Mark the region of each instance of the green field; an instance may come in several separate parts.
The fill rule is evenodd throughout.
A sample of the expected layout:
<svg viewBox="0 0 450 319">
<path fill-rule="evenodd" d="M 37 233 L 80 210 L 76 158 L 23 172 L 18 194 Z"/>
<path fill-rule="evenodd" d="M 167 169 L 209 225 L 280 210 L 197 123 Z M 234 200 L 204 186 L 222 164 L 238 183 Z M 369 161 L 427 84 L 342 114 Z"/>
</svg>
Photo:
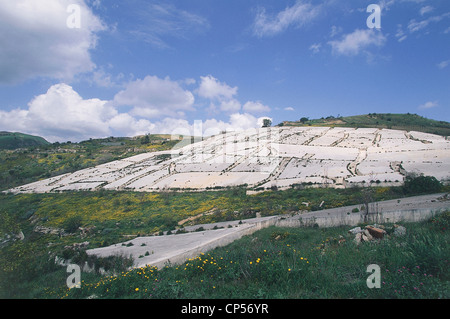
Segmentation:
<svg viewBox="0 0 450 319">
<path fill-rule="evenodd" d="M 46 146 L 51 144 L 42 137 L 25 134 L 21 133 L 13 132 L 8 132 L 2 131 L 0 134 L 0 150 L 7 149 L 11 150 L 19 148 L 37 147 L 42 146 Z"/>
<path fill-rule="evenodd" d="M 237 220 L 255 217 L 257 212 L 264 216 L 287 214 L 301 210 L 316 210 L 321 202 L 326 202 L 321 208 L 327 208 L 360 204 L 367 191 L 361 188 L 345 189 L 307 188 L 302 189 L 294 188 L 282 191 L 271 191 L 247 196 L 245 188 L 233 188 L 225 190 L 202 192 L 174 192 L 152 193 L 102 191 L 90 192 L 74 192 L 55 194 L 24 194 L 18 195 L 0 194 L 0 298 L 48 298 L 47 292 L 58 290 L 65 282 L 66 275 L 65 268 L 55 264 L 55 257 L 70 259 L 75 263 L 83 264 L 87 262 L 98 269 L 100 267 L 117 271 L 125 271 L 129 261 L 111 258 L 95 258 L 87 256 L 84 249 L 75 251 L 69 247 L 75 243 L 89 242 L 88 248 L 102 247 L 125 241 L 134 236 L 157 235 L 164 230 L 176 233 L 183 229 L 178 223 L 188 217 L 198 217 L 190 223 L 199 224 L 230 220 Z M 413 195 L 404 187 L 373 187 L 371 191 L 372 200 L 383 200 Z M 261 252 L 257 250 L 253 253 L 233 250 L 232 260 L 254 254 L 256 260 Z M 315 231 L 324 240 L 331 235 L 323 235 L 321 229 L 308 230 L 311 237 Z M 93 273 L 85 275 L 85 279 L 100 280 L 98 276 Z M 53 234 L 38 232 L 37 228 L 53 230 Z M 276 277 L 278 271 L 275 267 L 272 275 L 267 268 L 266 275 Z M 312 205 L 304 206 L 303 201 L 309 201 Z M 442 191 L 448 191 L 448 187 L 442 187 Z M 441 237 L 444 244 L 447 237 Z M 288 230 L 289 233 L 301 230 Z M 23 238 L 19 239 L 19 234 L 23 234 Z M 314 237 L 316 242 L 320 237 Z M 60 297 L 56 294 L 51 297 Z"/>
</svg>

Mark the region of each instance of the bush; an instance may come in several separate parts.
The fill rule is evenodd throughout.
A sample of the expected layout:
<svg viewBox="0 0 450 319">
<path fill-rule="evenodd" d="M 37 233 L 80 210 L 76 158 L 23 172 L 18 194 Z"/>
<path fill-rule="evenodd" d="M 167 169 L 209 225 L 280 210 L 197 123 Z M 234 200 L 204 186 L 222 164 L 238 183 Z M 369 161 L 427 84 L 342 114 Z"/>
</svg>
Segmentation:
<svg viewBox="0 0 450 319">
<path fill-rule="evenodd" d="M 81 216 L 75 216 L 66 220 L 63 227 L 67 233 L 72 233 L 78 230 L 78 229 L 82 224 L 82 220 Z"/>
<path fill-rule="evenodd" d="M 403 189 L 406 194 L 413 194 L 432 193 L 436 193 L 441 191 L 443 186 L 441 182 L 437 180 L 434 176 L 426 176 L 420 175 L 422 176 L 407 176 L 404 183 Z"/>
</svg>

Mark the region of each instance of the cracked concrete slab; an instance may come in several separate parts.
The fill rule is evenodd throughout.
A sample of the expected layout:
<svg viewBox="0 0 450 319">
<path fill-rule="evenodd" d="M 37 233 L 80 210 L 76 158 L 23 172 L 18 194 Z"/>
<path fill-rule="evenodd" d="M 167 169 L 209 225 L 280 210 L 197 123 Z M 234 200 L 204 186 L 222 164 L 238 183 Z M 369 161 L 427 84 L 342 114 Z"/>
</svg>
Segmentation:
<svg viewBox="0 0 450 319">
<path fill-rule="evenodd" d="M 415 173 L 433 176 L 442 181 L 450 181 L 450 142 L 445 137 L 424 133 L 384 129 L 371 129 L 316 127 L 270 127 L 216 135 L 178 149 L 142 154 L 64 175 L 13 188 L 9 192 L 18 193 L 108 189 L 112 190 L 157 191 L 172 189 L 185 189 L 202 190 L 245 185 L 249 188 L 287 188 L 297 184 L 311 184 L 342 188 L 357 185 L 363 186 L 375 180 L 378 186 L 401 186 L 407 173 Z"/>
</svg>

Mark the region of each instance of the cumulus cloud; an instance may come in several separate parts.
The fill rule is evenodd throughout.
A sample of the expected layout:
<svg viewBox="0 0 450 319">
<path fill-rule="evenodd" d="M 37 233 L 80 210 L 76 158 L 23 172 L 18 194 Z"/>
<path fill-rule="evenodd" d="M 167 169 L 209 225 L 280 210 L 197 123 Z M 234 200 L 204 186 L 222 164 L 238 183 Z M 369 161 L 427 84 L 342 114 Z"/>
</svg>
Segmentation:
<svg viewBox="0 0 450 319">
<path fill-rule="evenodd" d="M 436 101 L 429 101 L 423 104 L 418 107 L 420 109 L 428 109 L 433 108 L 438 106 L 438 102 Z"/>
<path fill-rule="evenodd" d="M 0 53 L 0 83 L 14 83 L 37 77 L 48 77 L 66 80 L 71 80 L 76 74 L 91 71 L 96 67 L 90 56 L 90 52 L 96 45 L 96 34 L 106 28 L 100 19 L 95 16 L 83 0 L 23 0 L 19 1 L 0 1 Z M 72 13 L 68 9 L 70 5 L 77 5 L 80 10 L 81 23 L 79 28 L 70 28 L 67 23 Z"/>
<path fill-rule="evenodd" d="M 358 29 L 353 32 L 345 35 L 339 40 L 330 41 L 329 44 L 331 45 L 333 52 L 337 54 L 349 56 L 353 56 L 357 55 L 365 49 L 370 46 L 382 46 L 386 42 L 386 38 L 380 31 L 373 29 Z"/>
<path fill-rule="evenodd" d="M 292 26 L 298 28 L 314 20 L 318 15 L 320 11 L 320 6 L 315 6 L 308 3 L 304 3 L 303 1 L 298 1 L 292 6 L 287 8 L 273 16 L 267 16 L 265 8 L 258 8 L 256 16 L 253 25 L 253 29 L 254 35 L 258 36 L 258 37 L 273 36 L 281 33 Z"/>
<path fill-rule="evenodd" d="M 41 94 L 30 101 L 27 109 L 18 109 L 7 112 L 3 111 L 0 112 L 0 125 L 7 130 L 19 130 L 23 132 L 35 134 L 43 136 L 51 141 L 64 140 L 74 140 L 87 139 L 91 137 L 108 136 L 110 132 L 108 121 L 119 113 L 105 101 L 98 99 L 84 99 L 68 85 L 62 83 L 51 86 L 45 94 Z"/>
<path fill-rule="evenodd" d="M 222 111 L 229 112 L 238 112 L 241 108 L 241 104 L 238 100 L 234 99 L 229 99 L 231 100 L 223 101 L 220 104 L 220 108 Z"/>
<path fill-rule="evenodd" d="M 197 93 L 201 97 L 212 99 L 230 99 L 237 94 L 238 87 L 231 87 L 225 83 L 222 83 L 212 76 L 208 75 L 209 76 L 200 76 L 201 81 Z"/>
<path fill-rule="evenodd" d="M 29 102 L 26 108 L 19 108 L 9 111 L 0 111 L 0 126 L 3 130 L 16 131 L 42 136 L 51 142 L 61 142 L 69 140 L 75 142 L 89 139 L 111 136 L 133 136 L 151 133 L 160 133 L 189 135 L 200 134 L 206 136 L 217 134 L 223 131 L 236 131 L 261 127 L 263 118 L 255 116 L 247 112 L 240 113 L 236 106 L 230 106 L 230 114 L 227 120 L 219 120 L 214 118 L 191 122 L 182 118 L 177 114 L 167 115 L 167 110 L 176 111 L 180 108 L 190 107 L 192 102 L 190 92 L 182 90 L 176 82 L 149 76 L 144 79 L 131 82 L 121 95 L 110 101 L 95 98 L 85 99 L 68 84 L 62 83 L 52 85 L 46 92 L 35 97 Z M 136 107 L 129 112 L 119 112 L 118 101 L 130 103 L 135 102 L 146 110 L 152 110 L 156 102 L 163 107 L 163 111 L 157 110 L 159 119 L 151 121 L 136 114 Z M 153 93 L 149 95 L 150 102 L 145 100 L 146 95 L 142 95 L 146 88 L 157 94 L 159 89 L 163 91 L 165 98 L 159 101 Z M 167 93 L 184 97 L 180 99 L 167 100 L 171 95 Z M 131 99 L 134 92 L 138 95 L 135 100 Z M 231 101 L 240 106 L 239 101 Z M 261 105 L 256 102 L 257 107 Z"/>
<path fill-rule="evenodd" d="M 127 113 L 120 113 L 111 118 L 106 122 L 109 127 L 112 135 L 117 136 L 133 136 L 147 134 L 156 126 L 148 120 L 144 119 L 137 119 L 133 117 Z"/>
<path fill-rule="evenodd" d="M 209 136 L 219 134 L 222 132 L 228 132 L 241 131 L 252 128 L 258 128 L 262 126 L 264 117 L 256 117 L 253 115 L 246 113 L 234 113 L 229 115 L 228 121 L 220 120 L 214 118 L 203 120 L 197 120 L 190 122 L 184 119 L 174 118 L 168 117 L 152 124 L 149 130 L 150 133 L 156 133 L 176 135 L 197 136 Z"/>
<path fill-rule="evenodd" d="M 182 88 L 178 82 L 170 80 L 168 77 L 161 79 L 155 76 L 147 76 L 143 79 L 138 79 L 127 84 L 125 89 L 116 94 L 113 102 L 115 106 L 132 106 L 131 115 L 140 116 L 146 118 L 152 118 L 164 116 L 178 116 L 182 115 L 184 111 L 188 111 L 193 110 L 194 98 L 193 94 L 189 91 Z"/>
<path fill-rule="evenodd" d="M 249 101 L 244 104 L 243 109 L 245 112 L 256 113 L 268 112 L 270 111 L 270 107 L 267 106 L 258 101 L 254 102 L 255 101 Z"/>
</svg>

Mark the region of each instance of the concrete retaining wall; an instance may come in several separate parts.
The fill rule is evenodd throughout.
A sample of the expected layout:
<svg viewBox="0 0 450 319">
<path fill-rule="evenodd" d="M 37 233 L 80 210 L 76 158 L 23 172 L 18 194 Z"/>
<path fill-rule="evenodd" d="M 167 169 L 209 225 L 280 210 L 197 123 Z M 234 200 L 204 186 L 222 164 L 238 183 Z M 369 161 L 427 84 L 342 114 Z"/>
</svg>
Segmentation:
<svg viewBox="0 0 450 319">
<path fill-rule="evenodd" d="M 313 226 L 324 227 L 331 227 L 348 225 L 349 226 L 355 226 L 358 224 L 366 222 L 371 223 L 394 223 L 402 221 L 405 222 L 416 222 L 425 220 L 430 218 L 445 211 L 447 209 L 414 209 L 408 210 L 387 212 L 383 212 L 376 214 L 369 214 L 366 219 L 363 214 L 357 213 L 351 213 L 347 215 L 323 216 L 315 217 L 317 216 L 311 216 L 303 218 L 300 215 L 292 218 L 278 220 L 275 225 L 279 227 L 309 227 Z"/>
<path fill-rule="evenodd" d="M 177 254 L 152 261 L 150 264 L 159 268 L 163 267 L 168 262 L 174 265 L 183 263 L 189 258 L 193 258 L 203 253 L 219 247 L 225 246 L 247 235 L 250 235 L 257 231 L 271 226 L 284 227 L 311 227 L 316 225 L 319 227 L 354 226 L 364 222 L 373 223 L 393 223 L 402 221 L 405 222 L 416 222 L 428 219 L 441 213 L 448 209 L 412 209 L 410 210 L 394 211 L 375 214 L 371 214 L 366 218 L 362 213 L 339 214 L 328 216 L 311 216 L 304 218 L 297 216 L 289 218 L 283 218 L 279 216 L 263 219 L 253 223 L 249 223 L 241 225 L 235 230 L 220 237 L 199 244 L 193 248 Z M 135 267 L 140 267 L 149 263 L 136 260 Z"/>
</svg>

